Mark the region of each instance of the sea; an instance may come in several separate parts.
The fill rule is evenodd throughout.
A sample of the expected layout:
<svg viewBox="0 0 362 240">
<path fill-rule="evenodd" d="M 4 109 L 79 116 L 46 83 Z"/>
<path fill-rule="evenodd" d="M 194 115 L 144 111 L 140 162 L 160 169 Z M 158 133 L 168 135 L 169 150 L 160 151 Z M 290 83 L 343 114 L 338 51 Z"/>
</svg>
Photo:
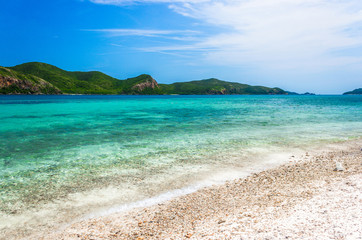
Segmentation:
<svg viewBox="0 0 362 240">
<path fill-rule="evenodd" d="M 0 219 L 51 206 L 71 201 L 73 206 L 82 206 L 89 210 L 89 206 L 98 206 L 104 210 L 116 205 L 129 204 L 177 190 L 198 185 L 203 179 L 215 177 L 233 177 L 235 172 L 242 171 L 243 167 L 251 167 L 268 154 L 274 154 L 291 149 L 306 149 L 323 144 L 333 143 L 360 138 L 362 134 L 362 96 L 322 95 L 279 95 L 245 96 L 238 95 L 222 96 L 123 96 L 89 95 L 27 96 L 0 96 Z"/>
</svg>

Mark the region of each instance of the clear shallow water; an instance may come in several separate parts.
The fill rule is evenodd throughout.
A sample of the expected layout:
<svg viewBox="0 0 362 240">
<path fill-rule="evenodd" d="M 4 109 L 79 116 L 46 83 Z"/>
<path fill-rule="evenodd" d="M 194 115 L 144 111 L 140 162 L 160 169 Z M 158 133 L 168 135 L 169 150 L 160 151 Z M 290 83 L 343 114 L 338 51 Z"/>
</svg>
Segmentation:
<svg viewBox="0 0 362 240">
<path fill-rule="evenodd" d="M 251 149 L 290 148 L 362 137 L 362 96 L 0 96 L 0 208 L 3 213 L 15 213 L 55 199 L 64 198 L 67 194 L 106 186 L 110 184 L 117 185 L 127 182 L 131 184 L 138 179 L 143 180 L 154 173 L 163 174 L 166 180 L 171 169 L 178 166 L 215 165 L 234 158 L 235 164 L 242 162 Z"/>
</svg>

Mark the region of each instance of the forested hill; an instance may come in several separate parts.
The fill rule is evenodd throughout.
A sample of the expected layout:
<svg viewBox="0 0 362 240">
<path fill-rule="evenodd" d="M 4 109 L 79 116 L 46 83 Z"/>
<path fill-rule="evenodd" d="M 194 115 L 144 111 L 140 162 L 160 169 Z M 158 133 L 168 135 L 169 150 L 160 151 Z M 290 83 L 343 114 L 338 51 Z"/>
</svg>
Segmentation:
<svg viewBox="0 0 362 240">
<path fill-rule="evenodd" d="M 261 86 L 252 86 L 235 82 L 222 81 L 214 78 L 204 80 L 185 82 L 179 82 L 171 84 L 158 84 L 156 80 L 149 75 L 145 74 L 132 78 L 121 80 L 112 77 L 98 71 L 83 72 L 77 71 L 66 71 L 49 64 L 36 62 L 30 62 L 11 67 L 0 67 L 0 94 L 125 94 L 129 95 L 133 94 L 146 95 L 176 94 L 191 95 L 208 95 L 241 94 L 249 95 L 262 94 L 289 94 L 280 88 L 272 88 Z"/>
<path fill-rule="evenodd" d="M 260 86 L 250 86 L 250 85 L 233 82 L 222 81 L 214 78 L 209 79 L 196 81 L 184 82 L 179 82 L 171 84 L 160 84 L 160 87 L 168 94 L 183 94 L 187 95 L 192 94 L 199 94 L 204 95 L 208 94 L 212 95 L 219 94 L 217 95 L 232 94 L 243 94 L 247 95 L 262 94 L 286 94 L 286 92 L 279 88 L 271 88 Z"/>
<path fill-rule="evenodd" d="M 362 88 L 359 88 L 352 91 L 346 92 L 342 95 L 362 95 Z"/>
</svg>

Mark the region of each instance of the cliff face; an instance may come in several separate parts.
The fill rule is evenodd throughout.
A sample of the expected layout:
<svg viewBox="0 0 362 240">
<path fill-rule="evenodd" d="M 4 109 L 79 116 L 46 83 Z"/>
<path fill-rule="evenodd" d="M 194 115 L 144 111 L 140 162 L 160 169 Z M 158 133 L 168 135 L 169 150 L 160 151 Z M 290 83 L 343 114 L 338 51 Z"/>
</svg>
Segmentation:
<svg viewBox="0 0 362 240">
<path fill-rule="evenodd" d="M 40 78 L 33 76 L 27 76 L 20 74 L 18 74 L 11 70 L 5 68 L 1 68 L 0 75 L 0 94 L 62 94 L 62 92 L 51 84 Z"/>
<path fill-rule="evenodd" d="M 156 88 L 158 88 L 158 84 L 156 80 L 151 77 L 149 78 L 151 79 L 147 79 L 145 82 L 139 83 L 137 84 L 132 87 L 132 90 L 135 90 L 140 92 L 144 91 L 147 88 L 152 89 L 152 90 Z"/>
<path fill-rule="evenodd" d="M 209 90 L 207 94 L 214 95 L 223 95 L 228 94 L 228 93 L 227 89 L 223 88 L 221 89 L 213 89 Z"/>
</svg>

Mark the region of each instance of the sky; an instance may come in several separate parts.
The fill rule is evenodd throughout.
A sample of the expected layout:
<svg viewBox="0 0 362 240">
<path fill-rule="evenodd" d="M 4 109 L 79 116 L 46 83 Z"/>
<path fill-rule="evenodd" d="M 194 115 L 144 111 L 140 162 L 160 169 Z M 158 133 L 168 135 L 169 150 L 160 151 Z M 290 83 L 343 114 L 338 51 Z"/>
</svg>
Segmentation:
<svg viewBox="0 0 362 240">
<path fill-rule="evenodd" d="M 308 91 L 323 94 L 336 94 L 362 87 L 362 0 L 356 0 L 112 0 L 0 0 L 0 66 L 12 66 L 26 62 L 45 62 L 69 71 L 86 71 L 97 70 L 120 79 L 124 79 L 146 73 L 151 75 L 160 83 L 169 83 L 214 78 L 229 81 L 280 88 L 301 93 Z"/>
</svg>

